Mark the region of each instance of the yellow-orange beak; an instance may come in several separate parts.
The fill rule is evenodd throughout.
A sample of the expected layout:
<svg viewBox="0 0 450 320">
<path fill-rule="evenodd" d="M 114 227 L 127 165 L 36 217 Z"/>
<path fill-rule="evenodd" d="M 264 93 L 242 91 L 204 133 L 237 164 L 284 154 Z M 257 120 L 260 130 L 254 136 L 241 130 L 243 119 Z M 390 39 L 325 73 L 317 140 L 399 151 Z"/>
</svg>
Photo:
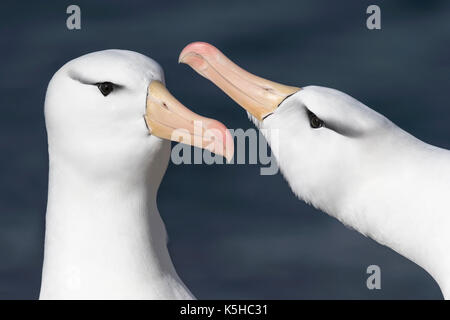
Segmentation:
<svg viewBox="0 0 450 320">
<path fill-rule="evenodd" d="M 227 94 L 236 102 L 260 121 L 273 112 L 280 104 L 285 99 L 289 96 L 300 90 L 300 88 L 284 85 L 261 78 L 250 73 L 244 70 L 235 64 L 216 48 L 208 43 L 200 42 L 195 42 L 186 46 L 179 55 L 179 63 L 185 63 L 192 67 L 198 73 L 211 81 Z"/>
<path fill-rule="evenodd" d="M 227 128 L 220 122 L 209 118 L 203 117 L 189 110 L 173 96 L 160 81 L 153 80 L 150 84 L 148 88 L 146 111 L 145 120 L 150 133 L 161 138 L 184 143 L 205 149 L 225 157 L 229 163 L 232 159 L 234 151 L 233 139 Z"/>
</svg>

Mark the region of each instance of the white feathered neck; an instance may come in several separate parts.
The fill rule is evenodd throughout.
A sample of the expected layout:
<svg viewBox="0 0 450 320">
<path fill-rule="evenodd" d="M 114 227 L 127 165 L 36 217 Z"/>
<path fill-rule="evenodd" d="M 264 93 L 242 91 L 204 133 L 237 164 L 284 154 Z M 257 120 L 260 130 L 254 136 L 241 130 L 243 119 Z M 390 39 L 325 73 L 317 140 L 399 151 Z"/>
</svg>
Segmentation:
<svg viewBox="0 0 450 320">
<path fill-rule="evenodd" d="M 156 205 L 156 193 L 167 164 L 168 152 L 171 145 L 163 144 L 160 150 L 154 150 L 158 154 L 153 161 L 153 165 L 145 172 L 140 172 L 141 178 L 137 176 L 126 179 L 104 181 L 100 183 L 80 174 L 53 154 L 50 147 L 50 166 L 48 204 L 46 219 L 45 255 L 40 299 L 188 299 L 193 297 L 179 278 L 172 264 L 166 245 L 166 233 Z"/>
</svg>

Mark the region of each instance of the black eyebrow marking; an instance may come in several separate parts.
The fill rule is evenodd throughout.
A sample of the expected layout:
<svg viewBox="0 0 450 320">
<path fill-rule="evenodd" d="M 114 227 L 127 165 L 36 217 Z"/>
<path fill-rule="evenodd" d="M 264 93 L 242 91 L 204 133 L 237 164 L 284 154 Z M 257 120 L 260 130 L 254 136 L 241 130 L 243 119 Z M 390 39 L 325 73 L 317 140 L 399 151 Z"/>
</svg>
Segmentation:
<svg viewBox="0 0 450 320">
<path fill-rule="evenodd" d="M 84 79 L 79 75 L 72 71 L 69 71 L 68 74 L 71 79 L 79 82 L 83 84 L 95 85 L 96 83 L 97 82 L 89 81 Z"/>
<path fill-rule="evenodd" d="M 88 80 L 84 78 L 78 74 L 72 71 L 69 71 L 68 74 L 71 79 L 79 82 L 83 84 L 90 85 L 99 86 L 97 85 L 105 82 L 109 82 L 113 84 L 116 89 L 120 89 L 125 87 L 125 86 L 121 84 L 117 84 L 116 82 L 106 79 L 98 81 L 96 80 Z"/>
<path fill-rule="evenodd" d="M 343 123 L 339 123 L 332 121 L 324 121 L 324 127 L 334 131 L 342 135 L 349 137 L 357 137 L 362 136 L 363 132 L 353 128 L 351 128 L 342 124 Z"/>
</svg>

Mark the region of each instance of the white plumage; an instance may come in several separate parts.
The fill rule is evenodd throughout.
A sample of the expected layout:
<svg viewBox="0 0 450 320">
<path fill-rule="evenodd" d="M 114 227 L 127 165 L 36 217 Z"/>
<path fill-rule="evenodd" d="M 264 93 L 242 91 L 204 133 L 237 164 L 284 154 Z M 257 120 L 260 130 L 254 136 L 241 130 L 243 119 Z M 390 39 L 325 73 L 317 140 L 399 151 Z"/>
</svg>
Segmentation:
<svg viewBox="0 0 450 320">
<path fill-rule="evenodd" d="M 180 54 L 179 61 L 189 65 L 200 74 L 213 82 L 250 113 L 250 117 L 266 136 L 283 174 L 295 194 L 300 198 L 338 219 L 349 226 L 402 254 L 427 270 L 438 283 L 446 299 L 450 298 L 450 151 L 424 143 L 401 129 L 386 118 L 353 98 L 339 91 L 322 87 L 312 86 L 301 88 L 287 86 L 258 77 L 244 70 L 235 64 L 216 48 L 208 43 L 196 42 L 185 47 Z"/>
<path fill-rule="evenodd" d="M 170 142 L 148 134 L 143 117 L 146 110 L 147 87 L 152 80 L 164 81 L 162 68 L 153 60 L 135 52 L 119 50 L 107 50 L 86 55 L 68 63 L 55 74 L 48 87 L 45 106 L 45 114 L 49 145 L 49 186 L 46 225 L 45 254 L 40 299 L 189 299 L 194 297 L 178 277 L 169 255 L 166 244 L 166 231 L 157 209 L 156 198 L 158 188 L 167 166 L 170 153 Z M 95 84 L 106 81 L 118 84 L 114 94 L 104 97 Z"/>
<path fill-rule="evenodd" d="M 270 136 L 266 137 L 273 149 L 281 170 L 294 193 L 302 199 L 338 219 L 345 224 L 402 254 L 428 271 L 438 283 L 446 298 L 450 298 L 450 199 L 450 152 L 423 142 L 402 130 L 386 118 L 340 91 L 321 87 L 310 86 L 304 88 L 285 100 L 271 115 L 261 122 L 255 121 L 260 128 L 279 130 L 279 139 L 273 141 Z M 324 121 L 324 127 L 316 129 L 311 128 L 306 108 Z"/>
</svg>

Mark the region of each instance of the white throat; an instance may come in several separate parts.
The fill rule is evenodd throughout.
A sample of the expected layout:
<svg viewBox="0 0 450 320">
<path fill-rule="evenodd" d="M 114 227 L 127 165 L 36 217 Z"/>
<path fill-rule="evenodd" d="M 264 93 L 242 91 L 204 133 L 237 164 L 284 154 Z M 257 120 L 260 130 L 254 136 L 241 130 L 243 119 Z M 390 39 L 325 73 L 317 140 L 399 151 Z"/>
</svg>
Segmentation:
<svg viewBox="0 0 450 320">
<path fill-rule="evenodd" d="M 175 271 L 166 246 L 166 231 L 157 209 L 156 200 L 157 190 L 166 166 L 170 144 L 165 143 L 163 150 L 158 150 L 151 168 L 127 179 L 104 179 L 101 183 L 90 181 L 89 175 L 81 174 L 67 163 L 52 153 L 50 144 L 50 164 L 48 202 L 46 220 L 45 254 L 40 299 L 188 299 L 193 297 L 181 281 Z"/>
</svg>

